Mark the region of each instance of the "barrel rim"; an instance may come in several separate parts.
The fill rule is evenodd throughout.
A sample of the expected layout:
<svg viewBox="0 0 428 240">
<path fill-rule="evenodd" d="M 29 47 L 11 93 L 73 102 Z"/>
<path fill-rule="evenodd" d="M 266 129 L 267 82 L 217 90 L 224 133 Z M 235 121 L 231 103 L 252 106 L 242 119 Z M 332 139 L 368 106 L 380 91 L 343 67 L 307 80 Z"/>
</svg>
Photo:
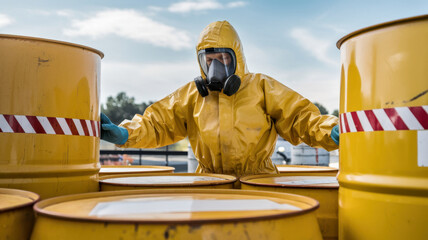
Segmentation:
<svg viewBox="0 0 428 240">
<path fill-rule="evenodd" d="M 428 19 L 428 14 L 424 15 L 421 15 L 405 18 L 389 21 L 377 24 L 357 30 L 350 33 L 339 39 L 336 44 L 337 48 L 340 50 L 341 45 L 346 41 L 351 38 L 364 33 L 375 30 L 385 27 L 387 27 L 399 24 Z"/>
<path fill-rule="evenodd" d="M 17 189 L 1 188 L 0 189 L 0 194 L 6 194 L 17 195 L 31 199 L 31 201 L 27 203 L 24 203 L 13 206 L 0 209 L 0 213 L 1 213 L 31 206 L 40 200 L 40 196 L 36 193 L 29 191 Z"/>
<path fill-rule="evenodd" d="M 81 48 L 91 51 L 97 54 L 101 57 L 101 60 L 104 56 L 104 53 L 101 51 L 94 48 L 79 44 L 63 41 L 51 39 L 37 37 L 25 36 L 21 35 L 5 34 L 0 34 L 0 38 L 9 38 L 13 39 L 30 40 L 45 42 L 63 45 L 70 46 L 74 47 Z"/>
<path fill-rule="evenodd" d="M 221 185 L 233 183 L 239 179 L 237 177 L 230 175 L 222 174 L 200 173 L 164 173 L 155 173 L 145 174 L 141 173 L 129 174 L 123 174 L 107 175 L 99 177 L 98 181 L 99 181 L 101 188 L 101 184 L 105 185 L 118 186 L 131 186 L 140 187 L 138 186 L 145 187 L 153 186 L 160 187 L 185 187 L 202 186 L 206 186 Z M 147 184 L 139 183 L 141 184 L 131 183 L 113 183 L 103 182 L 103 180 L 114 178 L 131 177 L 147 177 L 150 176 L 205 176 L 216 177 L 225 179 L 225 181 L 217 180 L 219 181 L 211 181 L 196 183 L 190 183 L 168 184 Z"/>
<path fill-rule="evenodd" d="M 285 177 L 290 177 L 290 175 L 288 174 L 292 174 L 294 173 L 287 173 L 283 174 L 279 173 L 281 174 L 266 174 L 254 175 L 246 176 L 239 179 L 242 184 L 258 186 L 271 187 L 292 188 L 296 188 L 317 189 L 337 189 L 339 188 L 339 184 L 336 186 L 327 186 L 307 185 L 297 185 L 281 184 L 277 184 L 250 182 L 248 181 L 257 178 L 278 177 L 284 176 Z M 306 174 L 304 173 L 297 173 L 300 174 Z M 322 176 L 324 175 L 319 175 Z"/>
<path fill-rule="evenodd" d="M 177 189 L 156 189 L 134 190 L 113 191 L 97 192 L 85 193 L 62 196 L 50 198 L 37 202 L 33 207 L 35 214 L 43 216 L 74 221 L 96 222 L 103 223 L 107 222 L 110 223 L 155 224 L 193 224 L 206 223 L 229 222 L 233 222 L 276 219 L 278 218 L 302 215 L 314 211 L 319 208 L 319 201 L 313 198 L 306 196 L 288 193 L 273 192 L 249 190 L 229 189 Z M 299 199 L 294 201 L 299 201 L 311 206 L 306 209 L 302 209 L 299 211 L 295 211 L 283 213 L 272 214 L 264 216 L 243 217 L 208 219 L 180 219 L 176 220 L 142 219 L 133 219 L 133 220 L 110 218 L 80 217 L 72 216 L 65 214 L 43 210 L 44 208 L 57 203 L 63 203 L 63 200 L 70 200 L 68 201 L 87 199 L 94 197 L 98 198 L 112 196 L 128 195 L 161 193 L 168 194 L 186 193 L 195 194 L 224 194 L 228 192 L 240 195 L 254 195 L 259 196 L 262 194 L 267 195 L 270 197 L 282 198 L 286 195 Z"/>
</svg>

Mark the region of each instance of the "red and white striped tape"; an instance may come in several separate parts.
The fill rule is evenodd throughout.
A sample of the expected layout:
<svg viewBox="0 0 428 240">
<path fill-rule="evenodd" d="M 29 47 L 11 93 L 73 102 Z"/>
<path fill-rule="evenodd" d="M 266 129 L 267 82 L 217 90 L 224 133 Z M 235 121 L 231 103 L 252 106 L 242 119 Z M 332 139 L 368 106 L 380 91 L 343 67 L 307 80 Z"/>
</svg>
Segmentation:
<svg viewBox="0 0 428 240">
<path fill-rule="evenodd" d="M 408 107 L 402 107 L 379 109 L 367 110 L 344 113 L 340 115 L 340 129 L 341 133 L 358 132 L 384 131 L 407 130 L 428 130 L 428 105 L 424 106 Z"/>
<path fill-rule="evenodd" d="M 70 135 L 85 136 L 89 136 L 100 137 L 100 124 L 98 121 L 79 119 L 66 118 L 52 117 L 34 116 L 18 115 L 12 115 L 0 114 L 0 132 L 9 133 L 22 133 L 45 134 Z"/>
</svg>

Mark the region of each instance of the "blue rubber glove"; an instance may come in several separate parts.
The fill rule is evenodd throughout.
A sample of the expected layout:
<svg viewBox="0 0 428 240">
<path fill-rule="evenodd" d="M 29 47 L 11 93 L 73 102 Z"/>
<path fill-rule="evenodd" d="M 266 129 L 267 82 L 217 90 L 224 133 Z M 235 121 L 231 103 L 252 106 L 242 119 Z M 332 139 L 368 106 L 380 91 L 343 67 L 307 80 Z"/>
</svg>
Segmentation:
<svg viewBox="0 0 428 240">
<path fill-rule="evenodd" d="M 334 126 L 331 132 L 331 137 L 334 142 L 338 145 L 339 145 L 339 126 L 337 125 L 335 126 Z"/>
<path fill-rule="evenodd" d="M 125 128 L 117 126 L 110 121 L 110 120 L 105 114 L 101 113 L 101 139 L 118 145 L 122 145 L 127 141 L 128 137 L 128 132 Z"/>
</svg>

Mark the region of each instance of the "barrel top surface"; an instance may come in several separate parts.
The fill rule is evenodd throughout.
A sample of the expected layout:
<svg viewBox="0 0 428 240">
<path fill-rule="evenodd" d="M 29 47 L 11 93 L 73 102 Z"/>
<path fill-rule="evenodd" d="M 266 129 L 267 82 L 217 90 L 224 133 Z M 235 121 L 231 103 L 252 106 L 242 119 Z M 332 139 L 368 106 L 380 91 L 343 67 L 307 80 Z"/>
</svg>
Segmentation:
<svg viewBox="0 0 428 240">
<path fill-rule="evenodd" d="M 28 206 L 34 203 L 38 200 L 39 200 L 39 196 L 35 193 L 21 190 L 9 189 L 0 188 L 0 212 L 17 209 L 19 208 Z"/>
<path fill-rule="evenodd" d="M 71 195 L 43 200 L 35 205 L 34 209 L 39 214 L 50 217 L 88 221 L 109 222 L 124 222 L 133 223 L 137 222 L 152 223 L 168 223 L 233 221 L 284 217 L 301 214 L 318 208 L 318 202 L 314 199 L 302 196 L 284 193 L 236 190 L 197 189 L 193 190 L 187 189 L 160 189 L 155 190 L 133 190 L 101 192 Z"/>
<path fill-rule="evenodd" d="M 100 183 L 103 184 L 135 186 L 179 186 L 204 185 L 214 185 L 230 183 L 236 182 L 237 178 L 233 176 L 220 174 L 211 174 L 189 173 L 160 173 L 158 174 L 136 174 L 120 175 L 100 177 Z"/>
<path fill-rule="evenodd" d="M 419 15 L 421 16 L 417 16 L 406 18 L 390 21 L 374 25 L 364 28 L 357 30 L 346 35 L 337 41 L 336 45 L 339 50 L 341 46 L 346 40 L 347 40 L 355 36 L 371 31 L 399 24 L 423 20 L 428 20 L 428 15 Z"/>
<path fill-rule="evenodd" d="M 279 174 L 277 175 L 259 175 L 249 176 L 241 178 L 241 182 L 244 184 L 264 186 L 273 187 L 310 188 L 339 188 L 338 182 L 335 176 L 325 176 L 319 175 L 321 176 L 307 175 L 309 176 L 301 175 L 294 176 L 290 175 L 283 175 Z"/>
<path fill-rule="evenodd" d="M 160 166 L 107 166 L 103 165 L 101 168 L 99 173 L 102 174 L 124 173 L 144 173 L 157 172 L 174 171 L 175 169 L 174 167 Z"/>
<path fill-rule="evenodd" d="M 9 39 L 24 40 L 37 41 L 51 43 L 69 46 L 80 48 L 88 50 L 97 54 L 102 58 L 104 57 L 104 53 L 94 48 L 89 47 L 84 45 L 77 44 L 63 41 L 48 39 L 43 38 L 26 36 L 16 35 L 4 34 L 0 34 L 0 39 Z"/>
<path fill-rule="evenodd" d="M 337 172 L 338 170 L 339 169 L 330 167 L 314 166 L 296 165 L 277 165 L 277 168 L 279 172 L 322 172 L 326 171 Z"/>
</svg>

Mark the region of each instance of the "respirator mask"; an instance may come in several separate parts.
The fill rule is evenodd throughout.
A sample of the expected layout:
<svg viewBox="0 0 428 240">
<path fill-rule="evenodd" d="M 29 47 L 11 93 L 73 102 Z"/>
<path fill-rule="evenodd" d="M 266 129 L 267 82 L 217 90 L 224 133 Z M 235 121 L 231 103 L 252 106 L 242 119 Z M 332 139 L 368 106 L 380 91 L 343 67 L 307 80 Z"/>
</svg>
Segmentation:
<svg viewBox="0 0 428 240">
<path fill-rule="evenodd" d="M 235 54 L 232 49 L 228 48 L 209 48 L 198 51 L 198 60 L 201 67 L 207 79 L 204 79 L 200 76 L 194 79 L 194 81 L 198 90 L 202 97 L 208 96 L 209 92 L 208 90 L 213 91 L 223 91 L 224 94 L 230 96 L 237 92 L 240 86 L 241 82 L 240 78 L 234 74 L 236 70 L 236 58 Z"/>
</svg>

